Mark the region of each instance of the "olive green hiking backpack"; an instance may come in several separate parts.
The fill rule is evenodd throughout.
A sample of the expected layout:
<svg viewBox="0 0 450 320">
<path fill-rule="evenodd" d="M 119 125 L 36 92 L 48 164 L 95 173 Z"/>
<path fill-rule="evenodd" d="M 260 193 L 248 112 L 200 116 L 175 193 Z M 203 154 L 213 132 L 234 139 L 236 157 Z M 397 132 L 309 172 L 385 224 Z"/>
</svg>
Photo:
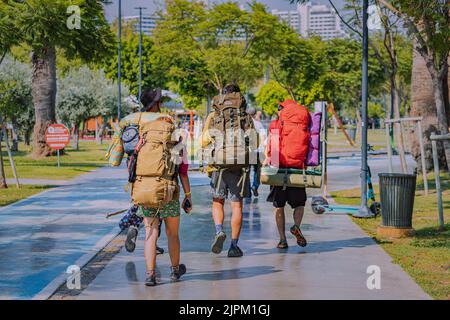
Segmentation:
<svg viewBox="0 0 450 320">
<path fill-rule="evenodd" d="M 241 93 L 229 93 L 231 94 L 221 95 L 214 97 L 213 102 L 214 115 L 210 123 L 208 130 L 213 142 L 204 154 L 206 163 L 211 166 L 217 169 L 231 169 L 235 170 L 247 168 L 254 162 L 253 155 L 257 148 L 257 137 L 250 137 L 248 133 L 254 133 L 254 125 L 251 116 L 247 114 L 246 110 L 247 106 L 245 99 Z"/>
</svg>

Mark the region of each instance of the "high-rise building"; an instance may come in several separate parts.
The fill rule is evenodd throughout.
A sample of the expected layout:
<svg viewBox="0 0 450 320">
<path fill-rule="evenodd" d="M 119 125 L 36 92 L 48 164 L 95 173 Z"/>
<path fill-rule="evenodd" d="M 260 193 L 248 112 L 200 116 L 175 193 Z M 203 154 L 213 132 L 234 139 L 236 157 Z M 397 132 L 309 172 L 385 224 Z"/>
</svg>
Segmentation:
<svg viewBox="0 0 450 320">
<path fill-rule="evenodd" d="M 143 15 L 142 20 L 142 28 L 143 34 L 150 36 L 156 27 L 159 17 L 156 15 Z M 129 22 L 130 21 L 135 22 L 135 31 L 139 33 L 139 16 L 128 16 L 123 18 L 125 22 Z"/>
<path fill-rule="evenodd" d="M 300 27 L 302 36 L 307 37 L 314 35 L 320 36 L 324 40 L 328 40 L 336 38 L 341 38 L 347 36 L 342 26 L 342 23 L 338 15 L 332 7 L 327 5 L 315 4 L 310 3 L 298 5 L 298 10 L 300 17 Z"/>
<path fill-rule="evenodd" d="M 298 5 L 297 10 L 287 11 L 272 10 L 272 14 L 279 18 L 280 21 L 284 21 L 293 29 L 304 37 L 309 37 L 313 35 L 319 36 L 324 40 L 329 40 L 335 38 L 341 38 L 346 36 L 339 17 L 333 8 L 327 5 L 315 4 L 309 3 Z"/>
<path fill-rule="evenodd" d="M 275 9 L 271 11 L 273 15 L 279 18 L 280 21 L 284 21 L 285 22 L 293 29 L 297 32 L 299 33 L 301 32 L 300 27 L 300 16 L 299 12 L 295 10 L 287 11 L 280 11 L 276 9 Z"/>
</svg>

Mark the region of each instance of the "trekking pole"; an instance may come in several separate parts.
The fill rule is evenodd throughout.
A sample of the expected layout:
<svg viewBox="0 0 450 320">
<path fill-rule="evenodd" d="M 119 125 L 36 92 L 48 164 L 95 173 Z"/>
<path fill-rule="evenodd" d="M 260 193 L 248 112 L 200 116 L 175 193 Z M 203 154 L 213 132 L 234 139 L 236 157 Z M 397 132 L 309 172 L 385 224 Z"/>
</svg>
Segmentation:
<svg viewBox="0 0 450 320">
<path fill-rule="evenodd" d="M 127 209 L 119 211 L 113 213 L 107 214 L 106 219 L 108 219 L 115 216 L 119 215 L 126 212 L 127 211 L 129 210 Z"/>
</svg>

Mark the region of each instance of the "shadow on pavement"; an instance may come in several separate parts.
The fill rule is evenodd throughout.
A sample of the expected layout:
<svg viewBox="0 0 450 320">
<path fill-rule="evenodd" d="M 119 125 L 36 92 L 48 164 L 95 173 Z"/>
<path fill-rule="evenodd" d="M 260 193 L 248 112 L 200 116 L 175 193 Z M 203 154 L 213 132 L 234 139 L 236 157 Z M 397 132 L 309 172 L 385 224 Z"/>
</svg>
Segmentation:
<svg viewBox="0 0 450 320">
<path fill-rule="evenodd" d="M 188 274 L 183 278 L 184 281 L 195 280 L 214 281 L 218 281 L 249 278 L 280 272 L 283 270 L 278 270 L 271 266 L 254 266 L 252 267 L 245 267 L 226 270 L 220 270 L 200 273 L 196 273 Z"/>
<path fill-rule="evenodd" d="M 247 249 L 245 253 L 247 255 L 252 255 L 250 254 L 258 255 L 285 254 L 295 254 L 318 253 L 334 252 L 346 248 L 361 248 L 376 245 L 376 244 L 371 238 L 365 237 L 360 237 L 362 238 L 357 238 L 341 240 L 315 242 L 309 243 L 307 247 L 303 248 L 296 246 L 290 246 L 288 250 L 280 250 L 275 247 L 275 240 L 274 243 L 274 248 L 270 249 L 258 249 L 260 248 Z"/>
</svg>

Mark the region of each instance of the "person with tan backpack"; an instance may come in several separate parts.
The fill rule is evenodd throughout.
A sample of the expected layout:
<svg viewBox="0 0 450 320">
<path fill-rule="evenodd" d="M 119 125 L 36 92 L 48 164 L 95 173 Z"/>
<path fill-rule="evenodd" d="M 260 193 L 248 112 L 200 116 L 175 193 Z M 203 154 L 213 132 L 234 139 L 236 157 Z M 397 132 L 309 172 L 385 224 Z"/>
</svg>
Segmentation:
<svg viewBox="0 0 450 320">
<path fill-rule="evenodd" d="M 180 244 L 179 235 L 180 213 L 180 193 L 179 180 L 183 188 L 185 196 L 182 206 L 188 214 L 192 209 L 192 203 L 188 173 L 188 164 L 186 150 L 177 133 L 174 119 L 161 113 L 161 89 L 148 89 L 141 95 L 141 102 L 143 106 L 142 112 L 130 115 L 121 121 L 119 125 L 123 136 L 127 128 L 134 127 L 138 134 L 131 134 L 129 139 L 122 143 L 122 152 L 130 152 L 128 161 L 129 181 L 132 186 L 131 194 L 133 203 L 138 207 L 137 215 L 143 217 L 146 231 L 144 246 L 144 253 L 147 270 L 146 286 L 157 286 L 156 271 L 157 241 L 159 234 L 159 221 L 164 220 L 170 256 L 172 265 L 171 270 L 171 281 L 177 281 L 186 271 L 186 266 L 180 263 Z"/>
<path fill-rule="evenodd" d="M 211 191 L 213 199 L 212 214 L 214 220 L 216 232 L 211 249 L 213 253 L 220 254 L 227 236 L 223 230 L 224 212 L 224 204 L 227 197 L 231 201 L 232 213 L 231 227 L 232 231 L 231 244 L 228 253 L 228 257 L 242 257 L 243 253 L 238 245 L 243 217 L 243 199 L 250 196 L 250 180 L 249 169 L 252 159 L 255 165 L 257 158 L 256 153 L 251 153 L 257 149 L 257 138 L 248 137 L 249 133 L 256 134 L 251 116 L 246 113 L 247 105 L 238 85 L 233 84 L 226 86 L 221 94 L 213 99 L 213 105 L 214 111 L 208 116 L 202 136 L 203 159 L 208 165 L 207 171 L 211 179 Z"/>
</svg>

